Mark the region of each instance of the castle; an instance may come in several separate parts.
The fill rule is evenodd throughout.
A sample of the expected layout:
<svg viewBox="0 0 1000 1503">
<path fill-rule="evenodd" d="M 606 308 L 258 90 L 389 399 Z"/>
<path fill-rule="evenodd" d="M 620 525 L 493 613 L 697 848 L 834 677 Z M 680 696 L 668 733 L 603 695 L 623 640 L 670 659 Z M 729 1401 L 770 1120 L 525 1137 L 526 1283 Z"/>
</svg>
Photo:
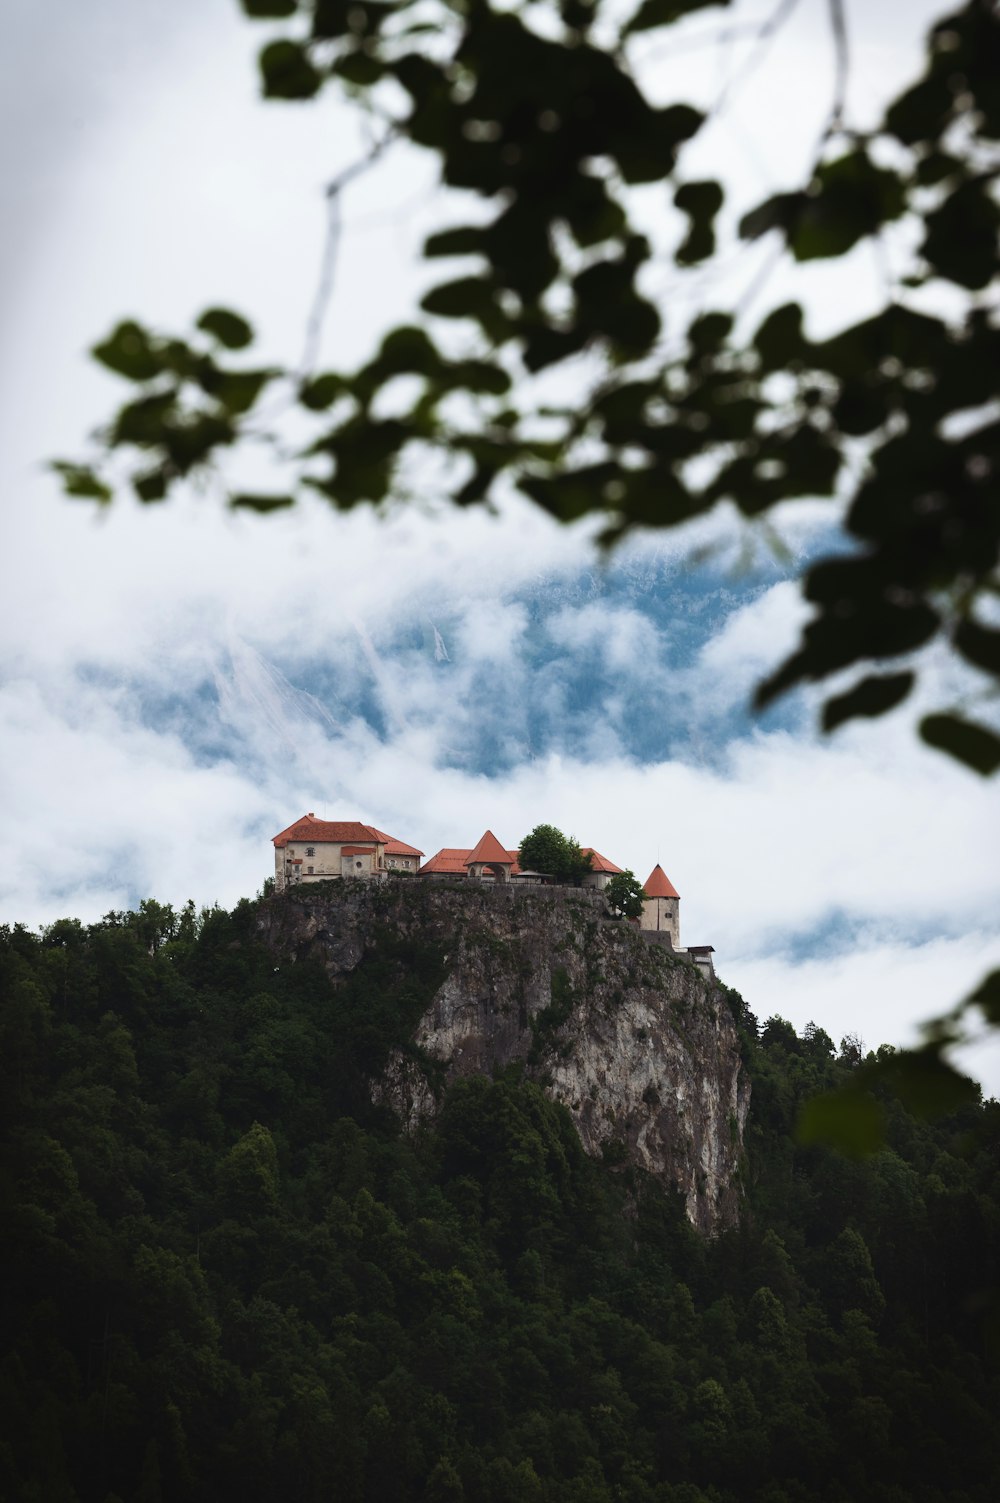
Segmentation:
<svg viewBox="0 0 1000 1503">
<path fill-rule="evenodd" d="M 274 889 L 279 893 L 301 883 L 345 879 L 380 880 L 404 874 L 429 879 L 451 877 L 528 887 L 546 884 L 549 880 L 545 873 L 522 870 L 517 851 L 504 848 L 491 830 L 486 831 L 475 846 L 467 848 L 443 848 L 421 865 L 422 851 L 362 821 L 321 821 L 310 811 L 273 838 L 275 857 Z M 690 958 L 705 972 L 713 975 L 712 946 L 680 946 L 680 896 L 658 863 L 644 885 L 643 911 L 637 925 L 644 936 Z M 581 887 L 601 891 L 622 869 L 591 847 L 580 848 L 591 860 L 591 868 L 581 879 Z"/>
</svg>

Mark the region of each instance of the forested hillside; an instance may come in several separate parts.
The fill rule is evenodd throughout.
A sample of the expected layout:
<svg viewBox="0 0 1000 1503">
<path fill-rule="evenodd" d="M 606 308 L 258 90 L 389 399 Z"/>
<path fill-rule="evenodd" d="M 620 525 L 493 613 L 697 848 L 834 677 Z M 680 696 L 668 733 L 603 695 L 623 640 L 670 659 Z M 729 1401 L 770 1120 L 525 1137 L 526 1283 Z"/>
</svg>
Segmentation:
<svg viewBox="0 0 1000 1503">
<path fill-rule="evenodd" d="M 430 945 L 373 937 L 364 961 L 336 992 L 317 965 L 280 963 L 254 939 L 254 903 L 198 915 L 147 904 L 89 927 L 65 919 L 42 934 L 0 930 L 3 1251 L 0 1488 L 2 1503 L 213 1503 L 222 1499 L 352 1503 L 471 1500 L 481 1503 L 680 1503 L 799 1500 L 984 1503 L 1000 1495 L 1000 1383 L 991 1290 L 1000 1258 L 1000 1106 L 987 1102 L 927 1125 L 887 1099 L 889 1148 L 862 1162 L 796 1144 L 792 1128 L 803 1097 L 847 1077 L 857 1061 L 816 1028 L 801 1037 L 777 1018 L 762 1027 L 730 993 L 753 1081 L 740 1227 L 709 1241 L 692 1231 L 678 1202 L 610 1150 L 602 1164 L 585 1156 L 567 1114 L 516 1073 L 457 1082 L 444 1097 L 437 1125 L 412 1141 L 371 1101 L 366 1080 L 408 1035 L 441 980 L 442 956 Z"/>
</svg>

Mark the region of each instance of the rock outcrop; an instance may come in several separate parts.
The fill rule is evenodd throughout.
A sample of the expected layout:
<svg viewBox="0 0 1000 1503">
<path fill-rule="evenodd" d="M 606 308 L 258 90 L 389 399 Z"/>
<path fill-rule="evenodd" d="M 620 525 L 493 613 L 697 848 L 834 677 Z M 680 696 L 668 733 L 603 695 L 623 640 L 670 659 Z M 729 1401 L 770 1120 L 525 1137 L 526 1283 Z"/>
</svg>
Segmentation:
<svg viewBox="0 0 1000 1503">
<path fill-rule="evenodd" d="M 707 1233 L 734 1221 L 738 1210 L 737 1172 L 750 1085 L 741 1064 L 737 1034 L 723 988 L 667 949 L 649 944 L 628 924 L 608 920 L 602 896 L 584 891 L 400 880 L 384 883 L 344 882 L 282 895 L 260 905 L 257 923 L 261 939 L 279 956 L 318 959 L 336 986 L 385 938 L 414 939 L 440 948 L 444 979 L 415 1029 L 414 1042 L 445 1069 L 445 1078 L 487 1072 L 517 1062 L 571 1113 L 587 1152 L 619 1154 L 682 1191 L 690 1221 Z M 434 1114 L 436 1102 L 426 1074 L 414 1058 L 397 1051 L 372 1086 L 373 1098 L 391 1105 L 410 1129 Z"/>
</svg>

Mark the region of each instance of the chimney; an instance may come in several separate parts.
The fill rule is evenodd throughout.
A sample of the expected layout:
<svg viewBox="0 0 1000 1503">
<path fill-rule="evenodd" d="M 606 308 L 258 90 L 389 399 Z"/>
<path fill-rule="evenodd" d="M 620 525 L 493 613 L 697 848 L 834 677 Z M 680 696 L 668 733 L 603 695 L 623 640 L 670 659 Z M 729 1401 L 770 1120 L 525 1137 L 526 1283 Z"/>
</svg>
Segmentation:
<svg viewBox="0 0 1000 1503">
<path fill-rule="evenodd" d="M 307 818 L 312 819 L 316 818 L 315 817 L 314 813 L 311 811 L 307 814 Z"/>
</svg>

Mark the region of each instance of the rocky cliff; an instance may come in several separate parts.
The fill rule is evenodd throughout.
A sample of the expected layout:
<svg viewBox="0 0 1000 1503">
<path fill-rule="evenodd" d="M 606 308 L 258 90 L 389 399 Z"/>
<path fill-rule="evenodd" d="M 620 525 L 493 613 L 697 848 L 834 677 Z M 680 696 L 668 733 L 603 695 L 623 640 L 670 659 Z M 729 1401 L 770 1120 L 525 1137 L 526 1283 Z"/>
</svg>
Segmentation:
<svg viewBox="0 0 1000 1503">
<path fill-rule="evenodd" d="M 741 1064 L 737 1036 L 724 991 L 687 961 L 643 940 L 631 925 L 607 920 L 603 898 L 585 891 L 401 880 L 385 883 L 341 882 L 282 895 L 259 905 L 259 936 L 280 957 L 318 959 L 336 986 L 382 943 L 416 939 L 440 949 L 442 981 L 415 1029 L 416 1057 L 396 1051 L 372 1087 L 373 1098 L 391 1105 L 411 1129 L 435 1111 L 435 1096 L 421 1056 L 448 1079 L 518 1063 L 571 1113 L 587 1152 L 621 1154 L 683 1193 L 690 1221 L 705 1232 L 734 1221 L 738 1207 L 737 1171 L 750 1086 Z"/>
</svg>

